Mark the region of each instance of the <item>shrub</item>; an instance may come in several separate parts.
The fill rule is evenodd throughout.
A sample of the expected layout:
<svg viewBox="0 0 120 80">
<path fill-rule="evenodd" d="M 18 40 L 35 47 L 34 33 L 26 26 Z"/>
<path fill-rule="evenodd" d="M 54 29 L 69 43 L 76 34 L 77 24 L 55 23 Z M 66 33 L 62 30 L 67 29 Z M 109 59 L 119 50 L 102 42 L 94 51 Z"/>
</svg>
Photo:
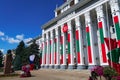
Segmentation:
<svg viewBox="0 0 120 80">
<path fill-rule="evenodd" d="M 115 69 L 114 69 L 110 67 L 106 67 L 98 66 L 94 66 L 91 70 L 91 76 L 90 77 L 94 80 L 96 80 L 98 76 L 99 78 L 100 76 L 100 80 L 102 80 L 101 77 L 102 76 L 103 76 L 107 79 L 105 80 L 120 80 L 120 76 L 118 76 L 118 74 Z"/>
<path fill-rule="evenodd" d="M 108 77 L 112 78 L 114 76 L 118 76 L 118 73 L 115 71 L 116 70 L 110 67 L 104 67 L 103 74 L 105 77 Z"/>
</svg>

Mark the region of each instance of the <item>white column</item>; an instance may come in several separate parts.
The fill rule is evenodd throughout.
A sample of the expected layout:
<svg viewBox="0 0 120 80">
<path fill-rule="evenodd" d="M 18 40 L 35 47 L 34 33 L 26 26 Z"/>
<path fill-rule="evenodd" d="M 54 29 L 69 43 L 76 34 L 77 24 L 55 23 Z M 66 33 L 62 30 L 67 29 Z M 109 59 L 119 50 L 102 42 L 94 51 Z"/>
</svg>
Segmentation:
<svg viewBox="0 0 120 80">
<path fill-rule="evenodd" d="M 50 59 L 51 60 L 50 63 L 50 68 L 53 68 L 54 62 L 54 44 L 53 33 L 53 29 L 50 33 L 50 41 L 51 45 L 49 46 L 51 46 Z"/>
<path fill-rule="evenodd" d="M 77 69 L 83 69 L 85 66 L 84 60 L 83 60 L 85 56 L 83 50 L 83 41 L 82 34 L 83 36 L 81 28 L 82 27 L 80 22 L 80 18 L 78 17 L 75 18 L 76 34 L 76 38 L 78 35 L 79 42 L 80 43 L 75 45 L 77 45 L 79 45 L 78 46 L 75 47 L 77 48 L 79 46 L 79 50 L 78 52 L 77 50 L 77 57 L 78 61 L 77 59 L 78 64 L 77 65 Z"/>
<path fill-rule="evenodd" d="M 42 38 L 43 49 L 42 54 L 42 63 L 41 67 L 44 68 L 45 64 L 44 61 L 45 63 L 44 57 L 45 59 L 45 38 L 43 33 Z"/>
<path fill-rule="evenodd" d="M 108 37 L 106 28 L 107 28 L 106 24 L 105 17 L 103 10 L 103 6 L 101 5 L 102 6 L 98 6 L 96 9 L 97 17 L 98 23 L 99 37 L 101 37 L 97 39 L 100 39 L 100 43 L 97 43 L 101 46 L 99 47 L 100 53 L 99 52 L 100 57 L 99 55 L 100 58 L 100 65 L 108 65 L 107 59 L 107 55 L 108 51 L 107 50 L 107 46 L 105 45 L 104 38 Z"/>
<path fill-rule="evenodd" d="M 65 69 L 66 67 L 66 39 L 65 34 L 62 29 L 63 26 L 61 26 L 61 33 L 63 44 L 63 55 L 61 57 L 63 56 L 63 63 L 61 65 L 61 69 Z"/>
<path fill-rule="evenodd" d="M 76 5 L 79 1 L 80 0 L 74 0 L 74 2 Z"/>
<path fill-rule="evenodd" d="M 71 21 L 69 21 L 68 23 L 67 21 L 68 29 L 68 33 L 67 38 L 68 36 L 68 42 L 70 45 L 70 47 L 67 47 L 71 49 L 67 49 L 71 51 L 67 51 L 71 53 L 68 53 L 68 61 L 69 67 L 67 68 L 72 69 L 73 69 L 74 65 L 74 51 L 73 38 L 73 30 L 71 25 Z"/>
<path fill-rule="evenodd" d="M 86 31 L 87 36 L 86 34 L 87 38 L 87 47 L 88 59 L 88 63 L 90 69 L 93 65 L 96 65 L 95 57 L 96 59 L 96 57 L 94 49 L 94 40 L 93 29 L 90 15 L 90 12 L 86 12 L 85 15 Z"/>
<path fill-rule="evenodd" d="M 120 13 L 119 0 L 110 0 L 110 5 L 113 19 L 113 21 L 115 29 L 116 38 L 118 43 L 118 47 L 120 48 Z M 116 26 L 116 24 L 117 24 L 117 25 Z"/>
<path fill-rule="evenodd" d="M 55 11 L 55 17 L 57 17 L 57 11 Z"/>
<path fill-rule="evenodd" d="M 50 49 L 49 45 L 50 47 L 49 40 L 49 33 L 46 33 L 46 35 L 47 47 L 46 60 L 46 68 L 50 67 L 49 66 L 49 58 L 50 60 L 49 53 L 50 53 L 49 50 L 50 50 L 49 47 Z"/>
<path fill-rule="evenodd" d="M 56 36 L 56 46 L 57 44 L 56 49 L 56 62 L 57 64 L 55 66 L 56 69 L 58 69 L 60 65 L 60 38 L 59 33 L 60 35 L 59 30 L 59 29 L 58 26 L 55 30 Z"/>
</svg>

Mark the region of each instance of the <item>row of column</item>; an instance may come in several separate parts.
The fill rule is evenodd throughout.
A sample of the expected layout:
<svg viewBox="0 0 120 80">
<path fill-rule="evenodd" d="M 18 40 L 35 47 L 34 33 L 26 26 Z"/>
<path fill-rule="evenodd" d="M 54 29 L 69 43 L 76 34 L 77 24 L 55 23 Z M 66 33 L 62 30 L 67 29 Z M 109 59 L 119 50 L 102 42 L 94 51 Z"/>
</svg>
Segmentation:
<svg viewBox="0 0 120 80">
<path fill-rule="evenodd" d="M 50 31 L 50 38 L 48 33 L 46 33 L 46 40 L 44 35 L 44 33 L 42 37 L 43 39 L 43 46 L 42 63 L 42 67 L 46 67 L 46 68 L 50 67 L 51 68 L 55 67 L 56 68 L 60 68 L 65 69 L 66 67 L 66 39 L 65 34 L 62 29 L 63 26 L 61 26 L 61 37 L 58 28 L 55 29 L 55 38 L 53 38 L 53 31 Z M 107 59 L 107 55 L 106 55 L 108 51 L 107 50 L 104 40 L 105 37 L 108 37 L 106 28 L 107 28 L 106 20 L 105 20 L 106 18 L 104 14 L 103 7 L 103 5 L 99 6 L 95 9 L 97 14 L 98 26 L 98 28 L 100 36 L 100 47 L 99 47 L 101 51 L 99 58 L 100 58 L 100 65 L 108 65 Z M 90 12 L 88 12 L 84 14 L 85 18 L 86 34 L 87 43 L 87 47 L 88 63 L 89 67 L 96 65 L 96 60 L 95 62 L 96 56 L 94 42 L 94 37 L 92 23 L 90 15 Z M 84 68 L 85 64 L 84 63 L 83 57 L 85 56 L 83 52 L 83 43 L 81 27 L 82 27 L 80 21 L 80 17 L 76 17 L 75 20 L 75 25 L 76 29 L 75 36 L 76 34 L 75 40 L 76 38 L 76 44 L 77 64 L 77 68 L 79 69 Z M 115 25 L 116 38 L 118 42 L 119 48 L 120 46 L 120 24 L 119 26 L 120 20 L 119 22 L 120 16 L 119 7 L 118 2 L 115 2 L 115 0 L 111 0 L 110 2 L 112 15 L 113 17 L 114 27 Z M 67 34 L 68 32 L 67 38 L 68 36 L 68 62 L 69 66 L 68 67 L 69 69 L 73 69 L 74 65 L 74 52 L 73 35 L 73 31 L 71 23 L 71 21 L 67 22 L 68 29 Z M 60 48 L 61 46 L 61 50 Z"/>
</svg>

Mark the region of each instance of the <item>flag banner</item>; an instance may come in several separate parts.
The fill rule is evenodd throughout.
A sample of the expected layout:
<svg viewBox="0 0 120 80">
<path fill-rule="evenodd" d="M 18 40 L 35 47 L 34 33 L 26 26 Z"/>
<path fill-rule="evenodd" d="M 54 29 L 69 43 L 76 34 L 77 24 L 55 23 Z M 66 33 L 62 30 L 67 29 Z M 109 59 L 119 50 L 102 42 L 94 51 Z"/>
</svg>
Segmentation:
<svg viewBox="0 0 120 80">
<path fill-rule="evenodd" d="M 116 39 L 106 38 L 104 38 L 106 44 L 109 51 L 113 50 L 113 49 L 117 48 L 117 44 Z"/>
<path fill-rule="evenodd" d="M 29 59 L 31 60 L 29 61 L 34 61 L 35 57 L 34 53 L 33 55 L 30 55 Z"/>
</svg>

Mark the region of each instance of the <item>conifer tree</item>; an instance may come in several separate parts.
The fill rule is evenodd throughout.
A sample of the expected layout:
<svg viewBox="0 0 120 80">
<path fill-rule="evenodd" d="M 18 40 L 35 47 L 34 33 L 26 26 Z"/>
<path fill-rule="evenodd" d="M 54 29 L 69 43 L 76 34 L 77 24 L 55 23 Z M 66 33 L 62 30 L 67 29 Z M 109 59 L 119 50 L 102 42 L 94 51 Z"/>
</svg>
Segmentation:
<svg viewBox="0 0 120 80">
<path fill-rule="evenodd" d="M 4 66 L 3 65 L 2 63 L 3 59 L 3 54 L 1 50 L 0 51 L 0 67 Z"/>
<path fill-rule="evenodd" d="M 20 70 L 22 66 L 23 62 L 22 62 L 24 57 L 22 56 L 24 56 L 23 53 L 24 55 L 25 45 L 23 41 L 21 41 L 17 47 L 16 49 L 15 56 L 16 54 L 14 61 L 13 65 L 14 65 L 15 70 Z"/>
</svg>

